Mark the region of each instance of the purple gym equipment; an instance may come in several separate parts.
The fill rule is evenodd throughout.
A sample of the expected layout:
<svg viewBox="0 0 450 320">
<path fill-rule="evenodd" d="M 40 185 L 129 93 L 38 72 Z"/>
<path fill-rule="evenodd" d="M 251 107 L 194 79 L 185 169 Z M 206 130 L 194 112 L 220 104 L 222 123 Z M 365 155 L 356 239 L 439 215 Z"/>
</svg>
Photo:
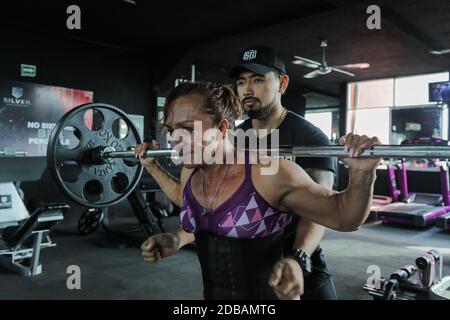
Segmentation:
<svg viewBox="0 0 450 320">
<path fill-rule="evenodd" d="M 384 222 L 397 224 L 408 225 L 419 227 L 425 227 L 435 222 L 440 217 L 445 215 L 450 212 L 450 205 L 448 168 L 446 164 L 442 164 L 440 167 L 441 189 L 443 202 L 443 206 L 437 206 L 428 204 L 411 202 L 407 203 L 401 202 L 396 202 L 383 206 L 374 209 L 379 219 Z M 401 185 L 403 191 L 402 195 L 408 194 L 406 186 L 407 181 L 403 178 Z M 392 191 L 393 199 L 398 196 L 398 192 L 394 183 L 392 186 Z M 394 176 L 389 170 L 391 181 L 395 181 Z M 404 164 L 401 168 L 405 168 Z"/>
<path fill-rule="evenodd" d="M 418 203 L 431 205 L 438 206 L 443 204 L 443 197 L 441 194 L 421 193 L 409 193 L 408 187 L 407 172 L 406 161 L 401 159 L 401 165 L 399 174 L 400 182 L 400 191 L 402 202 L 411 203 Z M 442 176 L 441 179 L 442 182 Z"/>
</svg>

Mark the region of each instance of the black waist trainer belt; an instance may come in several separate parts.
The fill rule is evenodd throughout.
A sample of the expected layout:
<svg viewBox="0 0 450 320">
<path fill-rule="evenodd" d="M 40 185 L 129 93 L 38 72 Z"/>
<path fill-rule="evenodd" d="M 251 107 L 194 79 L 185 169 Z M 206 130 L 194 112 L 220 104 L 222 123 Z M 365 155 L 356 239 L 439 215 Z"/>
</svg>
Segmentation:
<svg viewBox="0 0 450 320">
<path fill-rule="evenodd" d="M 230 238 L 226 237 L 213 235 L 205 232 L 195 234 L 197 252 L 202 270 L 204 289 L 204 295 L 205 299 L 259 299 L 268 300 L 277 298 L 273 290 L 268 284 L 269 278 L 272 272 L 274 265 L 282 258 L 283 246 L 283 231 L 263 238 L 245 239 Z"/>
</svg>

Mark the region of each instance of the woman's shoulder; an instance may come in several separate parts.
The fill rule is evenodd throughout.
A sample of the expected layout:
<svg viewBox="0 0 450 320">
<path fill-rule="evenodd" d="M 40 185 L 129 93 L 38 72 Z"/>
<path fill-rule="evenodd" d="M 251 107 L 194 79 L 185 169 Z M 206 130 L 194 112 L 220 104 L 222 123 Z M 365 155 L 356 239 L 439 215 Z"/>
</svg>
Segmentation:
<svg viewBox="0 0 450 320">
<path fill-rule="evenodd" d="M 274 157 L 258 157 L 257 162 L 253 164 L 253 169 L 256 174 L 256 176 L 262 178 L 261 182 L 266 181 L 268 182 L 274 179 L 281 181 L 286 181 L 286 179 L 290 179 L 295 176 L 303 170 L 299 165 L 292 161 L 286 159 Z"/>
<path fill-rule="evenodd" d="M 252 177 L 253 185 L 262 197 L 275 208 L 279 208 L 279 202 L 286 193 L 294 187 L 303 184 L 304 179 L 301 172 L 302 170 L 297 164 L 285 159 L 271 158 L 266 161 L 268 162 L 262 160 L 252 166 Z"/>
</svg>

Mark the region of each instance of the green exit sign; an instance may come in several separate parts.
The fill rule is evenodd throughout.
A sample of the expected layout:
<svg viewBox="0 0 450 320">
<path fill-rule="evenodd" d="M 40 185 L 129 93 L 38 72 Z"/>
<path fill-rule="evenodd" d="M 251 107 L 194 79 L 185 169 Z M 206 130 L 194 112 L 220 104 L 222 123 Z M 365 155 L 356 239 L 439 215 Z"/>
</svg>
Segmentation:
<svg viewBox="0 0 450 320">
<path fill-rule="evenodd" d="M 157 107 L 164 107 L 166 99 L 165 97 L 157 97 Z"/>
<path fill-rule="evenodd" d="M 21 64 L 21 76 L 24 77 L 36 77 L 36 67 L 35 65 Z"/>
</svg>

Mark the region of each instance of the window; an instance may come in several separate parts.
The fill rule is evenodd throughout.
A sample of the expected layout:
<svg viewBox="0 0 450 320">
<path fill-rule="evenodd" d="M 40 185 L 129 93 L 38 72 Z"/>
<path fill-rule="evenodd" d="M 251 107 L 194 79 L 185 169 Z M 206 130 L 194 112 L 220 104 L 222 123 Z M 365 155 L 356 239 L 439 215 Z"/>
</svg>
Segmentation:
<svg viewBox="0 0 450 320">
<path fill-rule="evenodd" d="M 424 75 L 395 78 L 395 106 L 414 106 L 421 105 L 430 104 L 429 97 L 429 88 L 428 84 L 434 82 L 445 81 L 449 80 L 449 72 L 444 72 L 440 73 L 430 74 Z"/>
<path fill-rule="evenodd" d="M 390 108 L 375 108 L 373 109 L 361 109 L 356 111 L 352 110 L 348 111 L 347 116 L 347 132 L 352 132 L 356 134 L 371 136 L 377 136 L 383 144 L 389 144 L 390 128 Z"/>
<path fill-rule="evenodd" d="M 347 132 L 353 132 L 358 134 L 375 135 L 379 137 L 382 143 L 398 144 L 405 139 L 421 136 L 447 139 L 448 134 L 448 111 L 446 105 L 437 106 L 437 104 L 429 102 L 429 82 L 449 81 L 449 72 L 440 72 L 440 73 L 355 82 L 347 83 Z"/>
<path fill-rule="evenodd" d="M 349 83 L 347 86 L 347 109 L 353 110 L 356 109 L 367 108 L 388 107 L 393 105 L 394 101 L 394 79 L 390 78 L 390 79 L 373 80 Z"/>
<path fill-rule="evenodd" d="M 334 143 L 338 143 L 340 137 L 339 130 L 339 110 L 334 108 L 330 109 L 328 108 L 325 110 L 307 110 L 304 118 L 323 131 L 330 141 Z"/>
<path fill-rule="evenodd" d="M 447 122 L 446 120 L 448 112 L 447 108 L 436 107 L 426 106 L 428 107 L 406 108 L 392 109 L 391 141 L 391 144 L 401 144 L 401 142 L 407 139 L 412 139 L 422 137 L 430 137 L 447 139 Z"/>
<path fill-rule="evenodd" d="M 315 112 L 311 113 L 306 113 L 305 116 L 306 120 L 307 120 L 323 131 L 327 136 L 330 139 L 332 139 L 332 112 Z"/>
</svg>

